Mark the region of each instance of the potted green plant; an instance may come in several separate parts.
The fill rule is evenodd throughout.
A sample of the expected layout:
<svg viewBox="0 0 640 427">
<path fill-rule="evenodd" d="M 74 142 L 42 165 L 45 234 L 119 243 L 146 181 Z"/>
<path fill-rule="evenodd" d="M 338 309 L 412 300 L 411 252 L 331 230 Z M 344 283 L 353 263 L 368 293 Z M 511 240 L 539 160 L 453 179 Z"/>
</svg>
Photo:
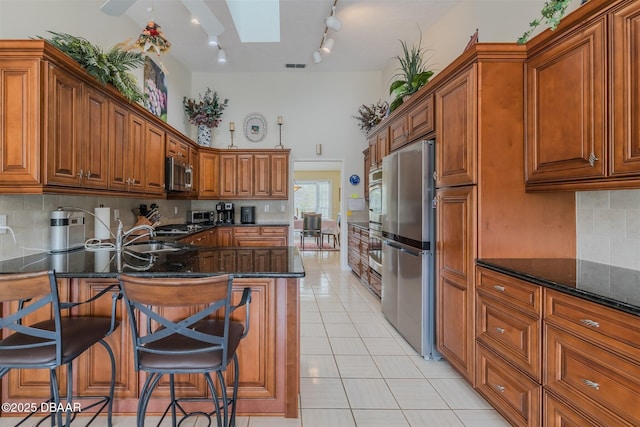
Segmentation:
<svg viewBox="0 0 640 427">
<path fill-rule="evenodd" d="M 389 104 L 385 101 L 380 100 L 375 104 L 366 105 L 364 104 L 359 107 L 357 116 L 353 116 L 358 122 L 358 126 L 362 132 L 366 134 L 384 118 L 388 114 Z"/>
<path fill-rule="evenodd" d="M 529 24 L 530 28 L 517 40 L 517 44 L 524 44 L 535 30 L 542 22 L 542 19 L 548 25 L 551 30 L 555 30 L 563 17 L 564 17 L 566 10 L 569 5 L 573 0 L 547 0 L 545 3 L 541 11 L 541 17 L 534 20 Z M 581 0 L 581 4 L 585 3 L 589 0 Z"/>
<path fill-rule="evenodd" d="M 433 71 L 429 70 L 427 62 L 423 58 L 425 51 L 421 46 L 422 38 L 421 32 L 418 44 L 409 48 L 406 42 L 400 41 L 403 51 L 402 55 L 395 56 L 401 66 L 397 69 L 398 73 L 393 76 L 396 80 L 391 84 L 389 92 L 394 98 L 390 105 L 390 112 L 394 110 L 404 102 L 404 99 L 417 91 L 428 82 L 433 75 Z"/>
<path fill-rule="evenodd" d="M 77 62 L 90 74 L 103 84 L 108 84 L 114 87 L 127 99 L 134 102 L 141 102 L 145 100 L 145 95 L 137 85 L 136 78 L 129 71 L 144 65 L 145 59 L 143 54 L 125 50 L 117 45 L 107 52 L 83 38 L 74 36 L 65 33 L 49 32 L 53 36 L 48 39 L 38 36 L 38 38 L 46 40 L 53 45 L 68 55 Z"/>
<path fill-rule="evenodd" d="M 200 145 L 211 146 L 211 128 L 217 127 L 220 122 L 224 110 L 228 105 L 229 99 L 220 100 L 217 91 L 212 91 L 209 87 L 203 94 L 199 94 L 199 99 L 197 100 L 184 97 L 183 102 L 184 110 L 190 123 L 198 126 L 198 142 Z"/>
</svg>

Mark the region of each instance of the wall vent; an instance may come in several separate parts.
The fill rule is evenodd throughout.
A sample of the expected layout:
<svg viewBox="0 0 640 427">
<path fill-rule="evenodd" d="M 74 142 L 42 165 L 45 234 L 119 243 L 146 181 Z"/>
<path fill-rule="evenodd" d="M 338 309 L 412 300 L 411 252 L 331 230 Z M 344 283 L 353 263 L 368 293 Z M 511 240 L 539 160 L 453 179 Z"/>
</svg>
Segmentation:
<svg viewBox="0 0 640 427">
<path fill-rule="evenodd" d="M 301 69 L 306 67 L 306 64 L 298 64 L 288 63 L 284 65 L 286 66 L 284 67 L 288 68 L 292 68 Z"/>
</svg>

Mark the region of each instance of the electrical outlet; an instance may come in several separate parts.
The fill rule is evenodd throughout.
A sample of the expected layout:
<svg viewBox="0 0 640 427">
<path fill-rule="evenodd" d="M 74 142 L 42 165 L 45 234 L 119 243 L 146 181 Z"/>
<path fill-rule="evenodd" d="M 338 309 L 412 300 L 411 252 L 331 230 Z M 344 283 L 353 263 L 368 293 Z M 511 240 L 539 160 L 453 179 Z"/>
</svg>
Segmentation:
<svg viewBox="0 0 640 427">
<path fill-rule="evenodd" d="M 4 227 L 5 226 L 7 225 L 7 215 L 5 214 L 1 214 L 0 217 L 0 226 Z M 0 228 L 0 234 L 6 234 L 7 232 L 6 228 Z"/>
<path fill-rule="evenodd" d="M 178 206 L 175 206 L 174 209 L 174 215 L 178 215 Z"/>
<path fill-rule="evenodd" d="M 113 209 L 114 219 L 115 221 L 116 219 L 116 221 L 120 219 L 120 210 L 118 209 Z"/>
<path fill-rule="evenodd" d="M 265 204 L 264 209 L 265 214 L 267 212 L 269 212 L 269 205 L 267 204 Z"/>
</svg>

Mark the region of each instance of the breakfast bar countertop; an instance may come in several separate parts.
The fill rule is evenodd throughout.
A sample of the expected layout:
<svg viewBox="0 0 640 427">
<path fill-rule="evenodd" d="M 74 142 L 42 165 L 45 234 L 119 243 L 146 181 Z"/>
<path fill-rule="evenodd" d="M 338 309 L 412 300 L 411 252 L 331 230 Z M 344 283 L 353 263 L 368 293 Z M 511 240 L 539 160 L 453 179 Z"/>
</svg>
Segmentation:
<svg viewBox="0 0 640 427">
<path fill-rule="evenodd" d="M 151 254 L 140 254 L 125 250 L 119 255 L 114 251 L 103 250 L 95 251 L 82 249 L 63 253 L 41 253 L 0 262 L 0 273 L 30 272 L 53 269 L 59 278 L 114 278 L 119 272 L 154 277 L 199 277 L 215 274 L 231 273 L 238 278 L 264 277 L 269 278 L 300 278 L 305 276 L 305 270 L 298 249 L 292 246 L 280 247 L 199 247 L 184 245 L 179 250 L 162 252 Z"/>
<path fill-rule="evenodd" d="M 626 312 L 640 317 L 640 271 L 634 270 L 572 258 L 558 259 L 532 258 L 516 259 L 506 259 L 477 259 L 477 265 L 520 279 L 531 282 Z"/>
</svg>

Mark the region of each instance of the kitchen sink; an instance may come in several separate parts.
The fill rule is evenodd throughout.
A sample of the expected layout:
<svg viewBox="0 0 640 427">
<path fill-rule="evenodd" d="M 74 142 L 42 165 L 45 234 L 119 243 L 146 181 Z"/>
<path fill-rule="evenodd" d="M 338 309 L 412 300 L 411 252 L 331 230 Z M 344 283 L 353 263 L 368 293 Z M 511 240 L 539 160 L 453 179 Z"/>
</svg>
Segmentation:
<svg viewBox="0 0 640 427">
<path fill-rule="evenodd" d="M 152 241 L 150 242 L 143 242 L 126 245 L 124 249 L 126 251 L 130 251 L 143 254 L 151 254 L 155 253 L 164 252 L 179 251 L 184 247 L 168 242 Z"/>
</svg>

